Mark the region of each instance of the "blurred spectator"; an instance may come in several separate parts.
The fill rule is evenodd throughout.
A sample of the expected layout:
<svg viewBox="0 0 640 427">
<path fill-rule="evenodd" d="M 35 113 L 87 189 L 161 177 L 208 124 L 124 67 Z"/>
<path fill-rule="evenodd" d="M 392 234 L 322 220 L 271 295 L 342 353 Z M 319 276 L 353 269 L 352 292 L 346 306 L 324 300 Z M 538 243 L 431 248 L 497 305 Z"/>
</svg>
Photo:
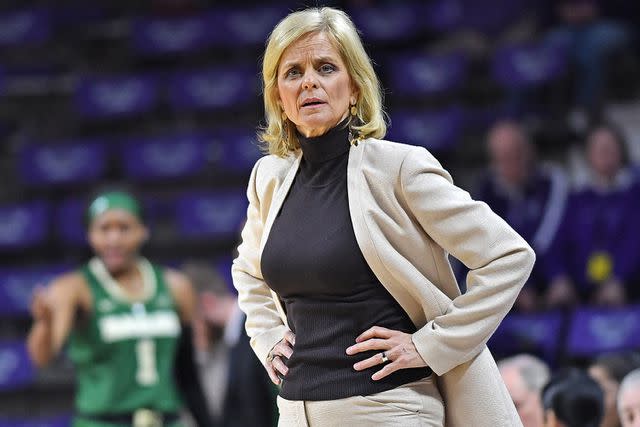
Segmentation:
<svg viewBox="0 0 640 427">
<path fill-rule="evenodd" d="M 515 405 L 524 427 L 543 427 L 543 412 L 540 397 L 540 393 L 543 387 L 548 381 L 550 374 L 549 369 L 543 361 L 531 355 L 522 354 L 501 360 L 498 365 L 502 378 L 505 383 Z"/>
<path fill-rule="evenodd" d="M 606 69 L 607 61 L 615 51 L 622 49 L 629 42 L 630 34 L 623 24 L 603 18 L 600 1 L 596 0 L 562 0 L 555 3 L 556 11 L 560 22 L 558 26 L 547 35 L 547 43 L 554 45 L 560 45 L 567 50 L 576 67 L 575 105 L 581 113 L 586 113 L 592 117 L 598 114 L 601 107 L 603 92 L 606 81 L 604 73 Z"/>
<path fill-rule="evenodd" d="M 590 365 L 588 372 L 591 377 L 598 382 L 604 392 L 604 415 L 602 423 L 600 427 L 620 427 L 620 421 L 617 410 L 616 399 L 620 384 L 625 376 L 630 372 L 636 369 L 640 368 L 640 354 L 630 352 L 628 353 L 622 353 L 606 354 L 599 357 Z"/>
<path fill-rule="evenodd" d="M 603 416 L 603 403 L 604 395 L 599 385 L 584 372 L 576 369 L 561 371 L 554 374 L 549 382 L 542 390 L 542 399 L 545 415 L 544 427 L 599 427 Z"/>
<path fill-rule="evenodd" d="M 202 384 L 208 401 L 209 409 L 215 420 L 215 427 L 242 427 L 246 426 L 271 427 L 275 425 L 277 419 L 275 402 L 276 392 L 264 369 L 250 347 L 249 340 L 244 331 L 245 316 L 238 308 L 236 298 L 223 278 L 211 267 L 206 264 L 197 262 L 187 262 L 184 266 L 184 271 L 192 280 L 198 292 L 199 305 L 195 322 L 194 338 Z"/>
<path fill-rule="evenodd" d="M 640 189 L 626 165 L 625 145 L 617 131 L 609 125 L 602 125 L 593 129 L 587 136 L 587 158 L 590 171 L 589 181 L 570 195 L 563 221 L 545 261 L 550 282 L 546 297 L 549 306 L 571 305 L 581 301 L 599 305 L 618 306 L 636 296 L 640 257 L 639 226 L 636 217 L 640 204 Z"/>
<path fill-rule="evenodd" d="M 501 121 L 494 125 L 488 133 L 487 142 L 490 165 L 489 171 L 481 180 L 475 197 L 484 201 L 530 243 L 536 252 L 539 260 L 527 284 L 521 292 L 516 304 L 517 309 L 530 312 L 538 307 L 537 289 L 542 288 L 544 276 L 540 267 L 550 245 L 553 240 L 562 217 L 568 190 L 568 184 L 564 174 L 560 169 L 552 166 L 538 164 L 535 149 L 521 125 L 513 121 Z"/>
<path fill-rule="evenodd" d="M 617 401 L 618 412 L 622 427 L 640 427 L 640 369 L 636 369 L 627 375 L 621 383 Z"/>
</svg>

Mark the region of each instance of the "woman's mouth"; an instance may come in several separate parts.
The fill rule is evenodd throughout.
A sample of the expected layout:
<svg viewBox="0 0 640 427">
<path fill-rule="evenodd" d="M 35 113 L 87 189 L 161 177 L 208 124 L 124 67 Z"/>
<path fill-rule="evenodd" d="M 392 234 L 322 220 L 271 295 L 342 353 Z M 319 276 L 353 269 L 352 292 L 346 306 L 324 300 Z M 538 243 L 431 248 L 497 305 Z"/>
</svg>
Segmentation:
<svg viewBox="0 0 640 427">
<path fill-rule="evenodd" d="M 309 100 L 305 100 L 302 104 L 302 108 L 312 108 L 320 106 L 325 104 L 325 102 L 318 99 L 307 99 Z"/>
</svg>

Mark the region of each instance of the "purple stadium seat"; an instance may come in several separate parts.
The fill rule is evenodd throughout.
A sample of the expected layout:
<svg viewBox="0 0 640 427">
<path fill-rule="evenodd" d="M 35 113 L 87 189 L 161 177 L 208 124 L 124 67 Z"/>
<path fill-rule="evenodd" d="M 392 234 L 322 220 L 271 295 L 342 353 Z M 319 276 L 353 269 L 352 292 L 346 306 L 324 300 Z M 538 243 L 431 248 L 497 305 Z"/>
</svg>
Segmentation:
<svg viewBox="0 0 640 427">
<path fill-rule="evenodd" d="M 500 355 L 521 353 L 525 352 L 543 355 L 546 360 L 550 361 L 554 359 L 560 347 L 561 334 L 564 318 L 562 312 L 548 312 L 533 314 L 511 314 L 506 317 L 492 337 L 488 344 L 492 351 Z"/>
<path fill-rule="evenodd" d="M 510 24 L 521 17 L 526 12 L 531 0 L 487 0 L 480 2 L 476 0 L 435 0 L 428 3 L 424 13 L 423 21 L 426 27 L 432 30 L 443 32 L 448 32 L 465 29 L 491 34 L 502 31 Z"/>
<path fill-rule="evenodd" d="M 246 215 L 247 201 L 243 191 L 225 191 L 190 193 L 177 198 L 175 210 L 178 232 L 183 236 L 191 238 L 234 238 L 239 234 L 240 226 Z"/>
<path fill-rule="evenodd" d="M 57 417 L 48 418 L 28 419 L 4 418 L 0 418 L 0 427 L 70 427 L 72 421 L 70 416 L 59 416 Z"/>
<path fill-rule="evenodd" d="M 212 138 L 204 134 L 188 133 L 170 135 L 127 140 L 123 144 L 123 148 L 121 152 L 121 160 L 127 177 L 139 181 L 188 176 L 194 175 L 202 172 L 206 165 L 205 143 Z"/>
<path fill-rule="evenodd" d="M 244 7 L 228 10 L 220 10 L 218 12 L 224 31 L 219 31 L 215 32 L 218 36 L 218 43 L 232 46 L 253 45 L 263 45 L 270 32 L 280 19 L 287 15 L 287 8 L 280 7 L 271 5 L 273 6 Z"/>
<path fill-rule="evenodd" d="M 35 369 L 28 356 L 26 348 L 26 343 L 23 339 L 18 341 L 0 341 L 0 391 L 5 391 L 18 389 L 27 385 L 33 381 L 35 376 Z"/>
<path fill-rule="evenodd" d="M 427 27 L 433 30 L 445 32 L 455 30 L 459 28 L 462 22 L 465 8 L 464 5 L 464 0 L 434 0 L 427 5 L 423 17 L 423 21 Z"/>
<path fill-rule="evenodd" d="M 86 236 L 86 216 L 87 202 L 80 198 L 71 198 L 61 202 L 56 208 L 55 217 L 55 232 L 56 238 L 65 243 L 74 246 L 87 246 L 88 242 Z"/>
<path fill-rule="evenodd" d="M 249 67 L 242 66 L 238 67 L 211 68 L 188 72 L 180 72 L 173 75 L 169 80 L 169 100 L 173 108 L 177 110 L 222 109 L 242 105 L 254 100 L 258 85 L 256 77 L 256 72 Z"/>
<path fill-rule="evenodd" d="M 105 77 L 89 77 L 82 79 L 76 88 L 75 97 L 75 105 L 80 114 L 86 117 L 94 118 L 135 115 L 148 112 L 154 108 L 157 102 L 157 83 L 155 78 L 141 75 L 131 75 L 129 76 Z"/>
<path fill-rule="evenodd" d="M 49 222 L 49 215 L 50 209 L 48 203 L 41 201 L 4 205 L 0 206 L 0 249 L 17 249 L 35 246 L 41 243 L 47 238 Z"/>
<path fill-rule="evenodd" d="M 416 2 L 394 2 L 394 3 L 376 7 L 360 7 L 351 9 L 350 12 L 355 24 L 362 33 L 365 39 L 383 41 L 401 40 L 412 37 L 416 34 L 421 13 L 422 8 L 420 4 Z"/>
<path fill-rule="evenodd" d="M 499 49 L 493 58 L 492 73 L 494 80 L 503 87 L 511 89 L 516 89 L 536 86 L 557 79 L 563 75 L 567 67 L 567 58 L 563 48 L 542 44 L 534 44 L 528 43 L 509 46 Z"/>
<path fill-rule="evenodd" d="M 25 10 L 0 13 L 0 46 L 14 45 L 19 46 L 26 44 L 46 42 L 51 36 L 51 20 L 50 13 L 44 9 L 33 9 L 31 10 Z"/>
<path fill-rule="evenodd" d="M 462 134 L 463 128 L 465 123 L 463 111 L 457 107 L 451 107 L 449 109 L 437 112 L 431 111 L 402 111 L 394 112 L 391 116 L 392 120 L 392 124 L 389 130 L 389 139 L 403 143 L 422 146 L 430 150 L 439 151 L 446 151 L 454 148 Z"/>
<path fill-rule="evenodd" d="M 95 141 L 87 140 L 73 142 L 42 145 L 29 145 L 22 148 L 19 153 L 19 169 L 23 182 L 32 185 L 48 185 L 72 183 L 86 183 L 93 182 L 103 177 L 107 164 L 107 154 L 105 144 Z"/>
<path fill-rule="evenodd" d="M 4 316 L 23 315 L 28 314 L 31 298 L 34 290 L 37 285 L 45 285 L 51 281 L 54 277 L 70 269 L 68 265 L 61 264 L 55 265 L 21 268 L 0 268 L 0 315 Z"/>
<path fill-rule="evenodd" d="M 392 92 L 404 95 L 425 95 L 441 93 L 454 90 L 460 86 L 466 78 L 467 68 L 467 58 L 461 53 L 453 53 L 444 55 L 399 55 L 391 57 L 388 66 L 390 73 L 390 88 Z"/>
<path fill-rule="evenodd" d="M 640 305 L 626 307 L 621 309 L 583 308 L 575 310 L 571 322 L 567 345 L 567 353 L 571 356 L 590 357 L 605 352 L 610 352 L 636 349 L 640 348 Z"/>
<path fill-rule="evenodd" d="M 217 168 L 224 171 L 237 172 L 243 172 L 250 171 L 255 163 L 262 155 L 258 145 L 256 133 L 245 129 L 224 129 L 213 132 L 213 138 L 209 145 L 209 151 Z"/>
<path fill-rule="evenodd" d="M 213 37 L 216 31 L 211 31 L 211 21 L 212 17 L 207 14 L 203 14 L 198 16 L 181 18 L 140 18 L 133 22 L 133 37 L 132 42 L 134 47 L 138 52 L 149 55 L 163 55 L 169 53 L 191 52 L 201 50 L 210 46 L 214 42 Z"/>
</svg>

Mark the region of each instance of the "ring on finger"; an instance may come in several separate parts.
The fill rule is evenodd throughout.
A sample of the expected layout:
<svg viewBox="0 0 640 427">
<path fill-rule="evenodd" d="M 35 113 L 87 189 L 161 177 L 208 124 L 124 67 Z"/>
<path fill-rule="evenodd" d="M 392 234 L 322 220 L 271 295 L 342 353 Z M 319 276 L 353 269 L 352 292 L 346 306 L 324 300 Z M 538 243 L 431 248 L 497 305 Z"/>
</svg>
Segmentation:
<svg viewBox="0 0 640 427">
<path fill-rule="evenodd" d="M 381 355 L 381 360 L 382 362 L 380 363 L 385 363 L 389 361 L 389 359 L 386 353 L 387 352 L 382 352 Z"/>
</svg>

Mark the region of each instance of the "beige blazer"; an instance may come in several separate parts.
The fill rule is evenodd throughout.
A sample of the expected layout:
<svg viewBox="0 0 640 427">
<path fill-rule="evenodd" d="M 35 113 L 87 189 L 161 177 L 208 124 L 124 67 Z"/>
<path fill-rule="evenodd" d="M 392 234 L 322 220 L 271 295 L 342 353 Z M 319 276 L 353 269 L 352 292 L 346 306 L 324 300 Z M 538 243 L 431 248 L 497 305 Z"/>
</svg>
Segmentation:
<svg viewBox="0 0 640 427">
<path fill-rule="evenodd" d="M 369 138 L 350 148 L 347 175 L 349 209 L 357 242 L 365 259 L 379 280 L 408 314 L 418 329 L 412 338 L 418 352 L 439 377 L 438 382 L 446 407 L 447 427 L 471 427 L 522 426 L 492 357 L 485 344 L 512 306 L 534 263 L 535 255 L 529 245 L 484 203 L 472 200 L 467 192 L 453 185 L 451 177 L 425 148 Z M 247 219 L 232 270 L 234 284 L 238 291 L 240 308 L 247 314 L 246 327 L 253 349 L 263 363 L 272 347 L 281 339 L 288 328 L 286 316 L 278 297 L 264 282 L 260 267 L 260 258 L 272 225 L 296 174 L 302 156 L 300 150 L 283 159 L 272 155 L 259 159 L 251 174 L 247 192 L 249 203 Z M 448 252 L 462 261 L 469 269 L 466 294 L 461 294 L 448 260 Z"/>
</svg>

